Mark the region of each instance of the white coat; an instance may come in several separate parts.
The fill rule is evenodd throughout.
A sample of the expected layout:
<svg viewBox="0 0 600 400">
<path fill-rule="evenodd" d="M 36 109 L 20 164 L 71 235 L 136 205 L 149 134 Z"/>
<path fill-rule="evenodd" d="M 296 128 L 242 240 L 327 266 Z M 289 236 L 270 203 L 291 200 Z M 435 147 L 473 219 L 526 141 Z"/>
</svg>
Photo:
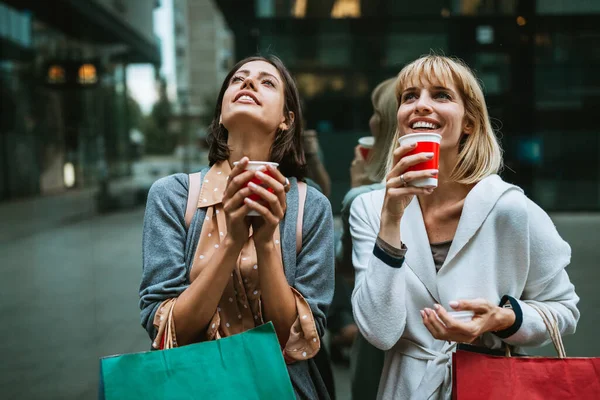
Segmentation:
<svg viewBox="0 0 600 400">
<path fill-rule="evenodd" d="M 495 174 L 480 181 L 466 197 L 462 214 L 446 260 L 437 274 L 418 199 L 414 198 L 406 209 L 400 225 L 402 240 L 408 250 L 403 265 L 399 268 L 392 267 L 373 254 L 378 233 L 385 189 L 365 193 L 354 201 L 351 209 L 350 224 L 353 241 L 353 262 L 356 273 L 356 282 L 352 297 L 353 310 L 358 327 L 367 340 L 377 347 L 387 351 L 378 394 L 379 399 L 449 399 L 451 392 L 451 354 L 456 345 L 434 339 L 422 322 L 420 310 L 438 303 L 447 308 L 451 300 L 485 298 L 497 305 L 504 294 L 516 298 L 522 310 L 522 324 L 516 333 L 503 340 L 492 333 L 485 333 L 481 339 L 486 348 L 502 348 L 502 341 L 514 346 L 542 346 L 550 340 L 541 316 L 527 303 L 535 303 L 549 309 L 557 317 L 559 329 L 563 335 L 574 332 L 580 314 L 576 306 L 579 300 L 565 270 L 570 261 L 571 247 L 561 239 L 548 215 L 524 195 L 521 189 L 505 182 Z"/>
</svg>

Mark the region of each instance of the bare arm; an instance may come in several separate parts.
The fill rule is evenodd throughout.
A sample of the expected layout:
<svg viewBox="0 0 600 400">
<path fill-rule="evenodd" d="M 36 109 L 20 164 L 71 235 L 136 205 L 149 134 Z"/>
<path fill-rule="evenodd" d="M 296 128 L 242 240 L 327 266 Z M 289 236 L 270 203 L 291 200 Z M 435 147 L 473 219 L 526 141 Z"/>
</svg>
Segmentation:
<svg viewBox="0 0 600 400">
<path fill-rule="evenodd" d="M 216 250 L 209 264 L 199 274 L 189 287 L 179 296 L 174 308 L 173 315 L 179 344 L 184 345 L 196 342 L 198 337 L 203 333 L 213 316 L 223 292 L 230 278 L 230 274 L 235 267 L 242 246 L 229 238 L 225 238 L 224 242 L 220 248 Z"/>
</svg>

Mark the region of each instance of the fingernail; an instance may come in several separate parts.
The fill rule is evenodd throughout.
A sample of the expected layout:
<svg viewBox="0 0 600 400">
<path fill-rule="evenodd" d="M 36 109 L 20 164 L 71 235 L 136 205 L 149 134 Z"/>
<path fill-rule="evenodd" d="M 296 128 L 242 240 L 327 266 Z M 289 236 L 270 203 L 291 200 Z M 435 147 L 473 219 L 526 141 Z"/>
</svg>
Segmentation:
<svg viewBox="0 0 600 400">
<path fill-rule="evenodd" d="M 247 203 L 253 203 L 253 199 L 252 201 L 251 199 L 247 197 L 243 200 Z"/>
<path fill-rule="evenodd" d="M 422 310 L 420 310 L 420 315 L 421 313 L 422 318 L 425 318 L 425 312 Z"/>
<path fill-rule="evenodd" d="M 435 310 L 439 310 L 440 309 L 440 305 L 439 304 L 435 304 L 434 306 Z"/>
<path fill-rule="evenodd" d="M 409 147 L 411 148 L 415 148 L 417 145 L 416 141 L 415 143 L 411 143 Z"/>
<path fill-rule="evenodd" d="M 427 159 L 432 159 L 434 157 L 434 153 L 427 153 L 426 156 Z"/>
<path fill-rule="evenodd" d="M 256 172 L 256 174 L 257 176 L 262 178 L 266 175 L 264 173 L 259 170 Z"/>
<path fill-rule="evenodd" d="M 449 303 L 450 307 L 455 308 L 459 306 L 459 302 L 457 301 L 450 301 Z"/>
<path fill-rule="evenodd" d="M 259 186 L 255 184 L 256 183 L 250 182 L 249 181 L 248 186 L 252 188 L 256 188 Z"/>
<path fill-rule="evenodd" d="M 425 308 L 425 312 L 428 316 L 432 310 L 428 309 L 430 308 Z"/>
<path fill-rule="evenodd" d="M 435 176 L 437 175 L 439 171 L 438 170 L 434 170 L 430 172 L 431 176 Z"/>
</svg>

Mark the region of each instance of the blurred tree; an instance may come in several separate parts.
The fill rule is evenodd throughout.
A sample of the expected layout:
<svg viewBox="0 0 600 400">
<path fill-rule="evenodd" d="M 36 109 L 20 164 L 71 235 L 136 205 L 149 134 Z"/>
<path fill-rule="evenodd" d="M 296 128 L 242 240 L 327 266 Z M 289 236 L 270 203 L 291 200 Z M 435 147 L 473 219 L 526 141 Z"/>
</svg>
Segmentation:
<svg viewBox="0 0 600 400">
<path fill-rule="evenodd" d="M 150 114 L 144 119 L 142 129 L 145 136 L 147 154 L 170 154 L 174 151 L 176 144 L 176 137 L 169 132 L 168 128 L 172 115 L 172 107 L 166 92 L 166 83 L 164 79 L 161 79 L 159 93 L 159 99 L 154 105 Z"/>
</svg>

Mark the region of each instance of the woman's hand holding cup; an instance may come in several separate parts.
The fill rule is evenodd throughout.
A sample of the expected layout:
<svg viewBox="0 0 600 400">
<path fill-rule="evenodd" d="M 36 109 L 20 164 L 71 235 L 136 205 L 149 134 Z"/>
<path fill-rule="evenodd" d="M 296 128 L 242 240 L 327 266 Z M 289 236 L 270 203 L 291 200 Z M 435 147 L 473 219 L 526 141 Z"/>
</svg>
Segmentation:
<svg viewBox="0 0 600 400">
<path fill-rule="evenodd" d="M 250 223 L 246 216 L 251 209 L 244 200 L 254 192 L 246 185 L 254 178 L 255 171 L 247 170 L 249 159 L 244 157 L 238 162 L 234 163 L 234 166 L 228 178 L 226 187 L 223 198 L 223 203 L 227 227 L 227 236 L 237 244 L 242 245 L 246 242 L 249 236 L 249 231 Z"/>
<path fill-rule="evenodd" d="M 400 145 L 393 153 L 394 159 L 394 165 L 390 172 L 386 175 L 386 191 L 382 215 L 382 219 L 385 217 L 390 218 L 397 222 L 402 218 L 405 209 L 412 199 L 414 195 L 427 195 L 433 193 L 434 187 L 419 187 L 411 186 L 411 182 L 426 178 L 437 177 L 438 169 L 433 169 L 418 171 L 408 171 L 414 166 L 421 163 L 426 162 L 434 158 L 434 153 L 425 152 L 408 155 L 416 149 L 417 143 L 414 142 Z"/>
<path fill-rule="evenodd" d="M 274 164 L 267 164 L 265 169 L 255 171 L 255 177 L 262 183 L 260 184 L 250 181 L 247 186 L 255 196 L 247 196 L 244 200 L 247 207 L 260 217 L 258 218 L 252 218 L 253 238 L 256 246 L 266 245 L 273 242 L 273 235 L 276 228 L 284 216 L 287 208 L 286 197 L 286 193 L 289 189 L 289 180 L 283 176 Z"/>
</svg>

